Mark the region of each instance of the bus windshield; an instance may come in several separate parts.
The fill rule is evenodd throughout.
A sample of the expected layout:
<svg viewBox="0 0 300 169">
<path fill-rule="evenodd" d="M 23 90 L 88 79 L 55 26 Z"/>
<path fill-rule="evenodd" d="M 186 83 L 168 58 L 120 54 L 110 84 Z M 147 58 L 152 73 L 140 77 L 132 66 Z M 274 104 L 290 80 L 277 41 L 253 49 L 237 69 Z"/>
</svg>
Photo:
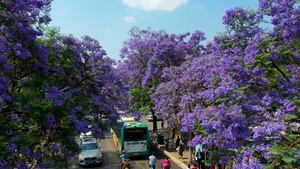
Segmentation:
<svg viewBox="0 0 300 169">
<path fill-rule="evenodd" d="M 124 129 L 124 140 L 145 140 L 146 138 L 146 128 L 140 128 L 136 129 Z"/>
</svg>

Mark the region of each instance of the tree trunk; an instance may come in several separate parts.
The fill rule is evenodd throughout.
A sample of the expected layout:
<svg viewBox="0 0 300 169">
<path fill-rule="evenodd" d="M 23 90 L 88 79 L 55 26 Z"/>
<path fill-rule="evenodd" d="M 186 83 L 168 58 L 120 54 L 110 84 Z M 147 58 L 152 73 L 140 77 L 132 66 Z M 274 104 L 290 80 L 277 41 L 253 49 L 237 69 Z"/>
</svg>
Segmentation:
<svg viewBox="0 0 300 169">
<path fill-rule="evenodd" d="M 188 163 L 191 164 L 192 164 L 192 152 L 193 148 L 191 147 L 189 147 L 188 159 Z M 189 133 L 189 139 L 191 142 L 192 138 L 192 133 Z"/>
<path fill-rule="evenodd" d="M 171 149 L 175 148 L 174 147 L 175 141 L 175 129 L 173 129 L 172 132 L 172 138 Z M 176 148 L 177 148 L 177 147 L 176 146 Z"/>
<path fill-rule="evenodd" d="M 157 134 L 157 119 L 155 115 L 155 113 L 152 109 L 151 111 L 153 118 L 153 133 Z"/>
</svg>

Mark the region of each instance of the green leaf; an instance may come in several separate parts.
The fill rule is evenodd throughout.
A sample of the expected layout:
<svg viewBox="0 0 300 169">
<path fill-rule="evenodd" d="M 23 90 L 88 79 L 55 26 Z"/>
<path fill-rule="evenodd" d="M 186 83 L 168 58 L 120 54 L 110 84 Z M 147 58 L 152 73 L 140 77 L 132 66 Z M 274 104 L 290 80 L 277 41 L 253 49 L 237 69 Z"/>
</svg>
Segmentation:
<svg viewBox="0 0 300 169">
<path fill-rule="evenodd" d="M 277 144 L 276 144 L 271 147 L 266 149 L 271 153 L 276 154 L 280 154 L 282 151 L 282 147 Z"/>
<path fill-rule="evenodd" d="M 289 157 L 284 157 L 281 159 L 287 163 L 295 162 L 296 160 L 296 159 Z"/>
<path fill-rule="evenodd" d="M 274 169 L 274 167 L 270 166 L 265 166 L 262 168 L 267 169 Z"/>
</svg>

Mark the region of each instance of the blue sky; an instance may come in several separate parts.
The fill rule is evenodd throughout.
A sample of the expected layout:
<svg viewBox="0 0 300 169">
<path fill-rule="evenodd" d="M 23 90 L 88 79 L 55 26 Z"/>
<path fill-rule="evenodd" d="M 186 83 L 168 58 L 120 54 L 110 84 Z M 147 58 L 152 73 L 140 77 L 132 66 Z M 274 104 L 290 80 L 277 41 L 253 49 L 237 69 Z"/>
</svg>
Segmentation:
<svg viewBox="0 0 300 169">
<path fill-rule="evenodd" d="M 112 59 L 119 60 L 119 54 L 124 42 L 129 38 L 128 31 L 134 26 L 144 29 L 150 28 L 155 31 L 164 30 L 169 34 L 173 33 L 178 34 L 199 30 L 205 33 L 207 40 L 211 40 L 220 32 L 224 32 L 224 26 L 222 23 L 222 17 L 226 10 L 237 6 L 245 8 L 249 7 L 254 9 L 258 8 L 258 0 L 53 0 L 51 15 L 52 20 L 50 26 L 60 27 L 61 33 L 70 34 L 70 33 L 79 38 L 85 35 L 88 35 L 95 39 L 97 39 L 103 48 Z"/>
</svg>

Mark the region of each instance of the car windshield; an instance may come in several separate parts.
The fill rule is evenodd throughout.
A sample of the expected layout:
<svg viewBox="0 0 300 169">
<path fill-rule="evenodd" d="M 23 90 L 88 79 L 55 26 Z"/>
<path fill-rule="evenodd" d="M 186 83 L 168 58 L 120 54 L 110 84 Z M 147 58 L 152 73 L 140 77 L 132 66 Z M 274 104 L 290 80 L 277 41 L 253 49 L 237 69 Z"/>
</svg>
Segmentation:
<svg viewBox="0 0 300 169">
<path fill-rule="evenodd" d="M 82 150 L 89 150 L 98 149 L 98 147 L 96 143 L 91 143 L 87 144 L 82 144 L 81 146 Z"/>
</svg>

